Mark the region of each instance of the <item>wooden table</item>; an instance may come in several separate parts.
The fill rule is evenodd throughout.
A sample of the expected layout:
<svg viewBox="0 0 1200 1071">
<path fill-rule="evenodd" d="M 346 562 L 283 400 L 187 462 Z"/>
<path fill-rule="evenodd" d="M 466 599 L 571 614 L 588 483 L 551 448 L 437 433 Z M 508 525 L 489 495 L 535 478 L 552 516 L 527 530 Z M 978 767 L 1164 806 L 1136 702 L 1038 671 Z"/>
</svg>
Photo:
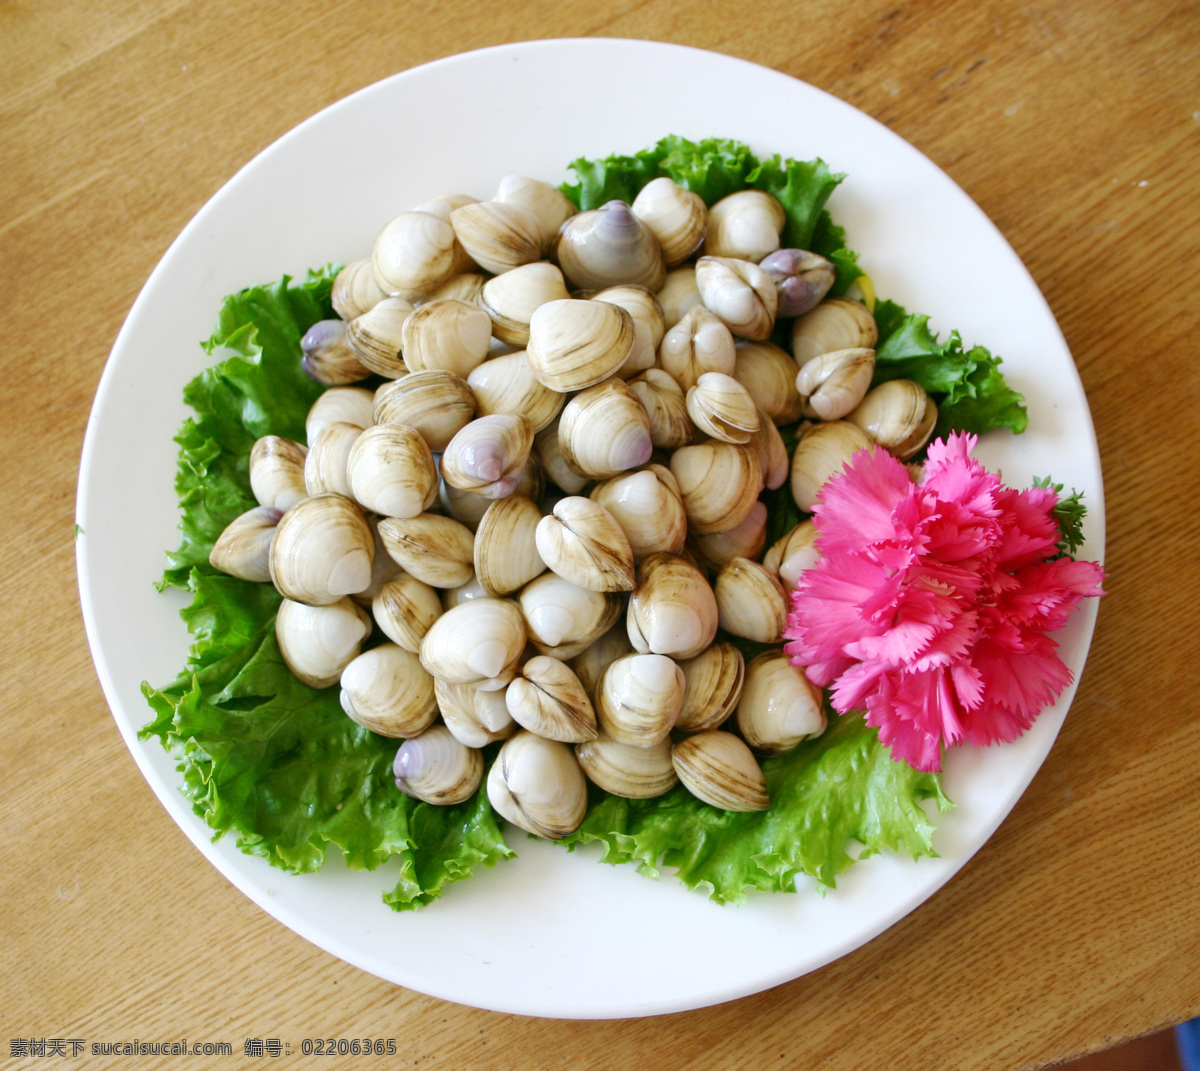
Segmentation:
<svg viewBox="0 0 1200 1071">
<path fill-rule="evenodd" d="M 0 819 L 1 1017 L 5 1037 L 232 1039 L 240 1063 L 244 1037 L 399 1037 L 401 1067 L 875 1068 L 1040 1068 L 1200 1014 L 1200 880 L 1193 850 L 1200 809 L 1196 591 L 1200 584 L 1191 518 L 1200 484 L 1195 466 L 1200 187 L 1200 8 L 1183 2 L 891 2 L 725 5 L 654 0 L 602 10 L 579 0 L 434 9 L 413 3 L 151 0 L 96 3 L 49 1 L 0 5 L 0 257 L 6 281 L 0 433 L 4 446 L 0 694 L 7 697 Z M 455 52 L 524 38 L 583 35 L 657 38 L 744 56 L 816 84 L 883 121 L 948 171 L 1003 230 L 1043 290 L 1072 348 L 1090 399 L 1106 469 L 1109 592 L 1073 711 L 1047 762 L 1008 820 L 963 872 L 918 911 L 854 954 L 787 985 L 716 1008 L 642 1021 L 576 1023 L 477 1012 L 396 988 L 339 961 L 292 934 L 227 883 L 179 833 L 130 760 L 101 695 L 83 635 L 74 583 L 72 536 L 77 461 L 93 392 L 118 329 L 141 285 L 176 233 L 235 170 L 308 114 L 386 75 Z"/>
</svg>

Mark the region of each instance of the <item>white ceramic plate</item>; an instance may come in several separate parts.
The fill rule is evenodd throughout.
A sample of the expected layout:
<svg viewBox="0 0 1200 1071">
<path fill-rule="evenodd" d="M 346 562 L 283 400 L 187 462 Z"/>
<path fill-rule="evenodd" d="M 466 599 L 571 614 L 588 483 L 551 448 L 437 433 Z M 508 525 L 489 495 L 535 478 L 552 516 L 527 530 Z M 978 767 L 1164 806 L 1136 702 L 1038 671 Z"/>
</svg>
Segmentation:
<svg viewBox="0 0 1200 1071">
<path fill-rule="evenodd" d="M 292 877 L 238 851 L 231 837 L 215 843 L 178 790 L 179 776 L 159 744 L 135 736 L 151 715 L 138 689 L 142 679 L 165 685 L 184 664 L 188 637 L 177 615 L 184 594 L 155 592 L 167 548 L 177 545 L 173 434 L 186 415 L 181 389 L 208 361 L 197 342 L 210 334 L 222 296 L 244 286 L 363 255 L 390 216 L 441 192 L 489 196 L 506 172 L 564 181 L 571 158 L 641 150 L 668 134 L 741 138 L 760 156 L 820 157 L 849 176 L 828 204 L 882 295 L 929 314 L 939 333 L 955 328 L 1004 357 L 1006 378 L 1028 399 L 1031 421 L 1026 435 L 993 434 L 977 453 L 1016 486 L 1044 474 L 1087 492 L 1087 558 L 1103 554 L 1103 504 L 1098 453 L 1086 400 L 1066 344 L 1034 282 L 991 222 L 943 172 L 888 129 L 846 104 L 785 75 L 721 55 L 661 44 L 618 40 L 561 40 L 510 45 L 448 58 L 373 85 L 309 119 L 253 160 L 206 205 L 173 244 L 141 292 L 114 347 L 95 400 L 83 453 L 78 504 L 78 568 L 87 632 L 105 694 L 135 760 L 175 821 L 225 876 L 276 918 L 320 947 L 382 978 L 445 999 L 504 1012 L 578 1018 L 633 1016 L 687 1009 L 735 998 L 792 979 L 862 945 L 923 902 L 960 868 L 1003 820 L 1042 762 L 1065 716 L 1073 688 L 1014 746 L 951 755 L 944 783 L 958 808 L 938 822 L 936 861 L 877 857 L 851 868 L 832 895 L 754 895 L 743 908 L 719 907 L 667 876 L 656 883 L 582 853 L 510 836 L 520 857 L 451 887 L 442 900 L 417 912 L 394 914 L 379 899 L 397 880 L 391 868 L 357 874 L 335 861 L 319 874 Z M 1093 628 L 1096 607 L 1087 605 L 1060 636 L 1064 660 L 1079 676 Z"/>
</svg>

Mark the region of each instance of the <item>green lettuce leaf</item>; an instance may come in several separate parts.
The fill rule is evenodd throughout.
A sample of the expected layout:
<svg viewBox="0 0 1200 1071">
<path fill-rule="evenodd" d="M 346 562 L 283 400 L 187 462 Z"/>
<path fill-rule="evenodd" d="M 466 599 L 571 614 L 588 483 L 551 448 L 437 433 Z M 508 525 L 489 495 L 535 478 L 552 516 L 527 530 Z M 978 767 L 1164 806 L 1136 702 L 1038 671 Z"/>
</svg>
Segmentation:
<svg viewBox="0 0 1200 1071">
<path fill-rule="evenodd" d="M 919 803 L 932 798 L 942 811 L 951 807 L 935 775 L 920 773 L 893 759 L 874 733 L 855 715 L 833 718 L 826 733 L 789 754 L 764 761 L 763 769 L 772 803 L 768 812 L 733 813 L 706 805 L 680 786 L 656 800 L 629 800 L 616 797 L 597 798 L 579 829 L 562 842 L 569 848 L 595 841 L 603 846 L 602 861 L 614 864 L 633 862 L 644 875 L 658 878 L 660 865 L 676 868 L 678 878 L 690 889 L 704 888 L 716 902 L 743 903 L 747 890 L 793 892 L 796 875 L 805 873 L 825 887 L 834 887 L 837 876 L 855 861 L 847 849 L 853 841 L 863 846 L 858 859 L 886 850 L 907 852 L 915 858 L 935 855 L 931 841 L 933 826 Z"/>
<path fill-rule="evenodd" d="M 188 587 L 194 597 L 182 615 L 193 637 L 186 670 L 167 688 L 141 687 L 155 715 L 141 735 L 155 735 L 178 760 L 186 796 L 216 836 L 233 833 L 240 848 L 290 872 L 309 872 L 321 867 L 330 844 L 340 849 L 350 867 L 373 869 L 395 857 L 401 870 L 398 884 L 385 898 L 396 909 L 417 907 L 439 896 L 446 885 L 511 854 L 482 790 L 469 802 L 450 808 L 432 808 L 397 792 L 391 768 L 398 742 L 375 735 L 344 716 L 336 688 L 313 690 L 296 679 L 284 664 L 275 639 L 274 619 L 281 598 L 271 585 L 248 583 L 219 573 L 207 563 L 210 546 L 231 519 L 255 505 L 248 481 L 248 453 L 256 438 L 272 433 L 303 441 L 305 415 L 321 389 L 299 370 L 300 340 L 313 322 L 333 315 L 328 296 L 337 266 L 328 266 L 294 287 L 286 277 L 273 287 L 251 287 L 225 300 L 216 330 L 205 346 L 208 353 L 233 352 L 189 383 L 184 396 L 195 411 L 176 437 L 180 447 L 177 485 L 183 512 L 180 549 L 170 555 L 163 583 Z"/>
<path fill-rule="evenodd" d="M 939 438 L 954 430 L 980 434 L 994 428 L 1007 428 L 1018 434 L 1025 430 L 1029 420 L 1022 396 L 1007 385 L 999 368 L 1001 361 L 981 345 L 965 350 L 957 330 L 943 344 L 928 328 L 928 316 L 909 313 L 897 304 L 887 300 L 877 303 L 874 313 L 880 336 L 876 347 L 876 368 L 873 383 L 902 378 L 917 381 L 938 403 L 939 415 L 933 438 Z"/>
</svg>

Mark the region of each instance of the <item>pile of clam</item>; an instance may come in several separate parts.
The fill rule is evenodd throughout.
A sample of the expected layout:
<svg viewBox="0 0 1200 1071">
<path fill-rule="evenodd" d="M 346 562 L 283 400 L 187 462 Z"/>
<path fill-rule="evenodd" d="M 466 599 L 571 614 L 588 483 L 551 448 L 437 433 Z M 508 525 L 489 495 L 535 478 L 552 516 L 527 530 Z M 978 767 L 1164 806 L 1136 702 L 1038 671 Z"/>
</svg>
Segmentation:
<svg viewBox="0 0 1200 1071">
<path fill-rule="evenodd" d="M 653 180 L 634 199 L 580 213 L 558 189 L 511 175 L 488 202 L 447 195 L 394 218 L 377 237 L 371 256 L 340 271 L 331 296 L 340 319 L 317 323 L 303 339 L 303 368 L 327 388 L 307 416 L 307 445 L 268 436 L 255 444 L 249 464 L 258 507 L 233 522 L 213 547 L 211 563 L 236 577 L 273 582 L 284 597 L 275 626 L 282 655 L 295 675 L 317 689 L 339 684 L 345 713 L 373 732 L 404 740 L 393 765 L 399 789 L 429 803 L 458 803 L 476 792 L 485 772 L 480 747 L 504 740 L 487 778 L 487 796 L 500 815 L 535 834 L 560 838 L 577 828 L 586 811 L 586 778 L 612 794 L 641 799 L 665 793 L 678 783 L 715 807 L 749 812 L 770 805 L 758 757 L 783 753 L 826 728 L 822 696 L 781 651 L 788 591 L 817 556 L 809 521 L 768 549 L 762 492 L 788 481 L 799 507 L 811 511 L 823 482 L 859 449 L 878 442 L 904 459 L 919 450 L 934 425 L 935 406 L 916 384 L 896 380 L 871 390 L 876 323 L 862 302 L 826 296 L 835 278 L 831 263 L 806 251 L 779 248 L 786 217 L 778 201 L 760 190 L 739 191 L 711 207 L 665 178 Z M 726 635 L 775 645 L 749 663 Z M 781 317 L 791 317 L 791 353 L 769 341 Z M 797 444 L 790 459 L 778 428 L 799 422 Z M 352 384 L 382 376 L 377 390 Z"/>
</svg>

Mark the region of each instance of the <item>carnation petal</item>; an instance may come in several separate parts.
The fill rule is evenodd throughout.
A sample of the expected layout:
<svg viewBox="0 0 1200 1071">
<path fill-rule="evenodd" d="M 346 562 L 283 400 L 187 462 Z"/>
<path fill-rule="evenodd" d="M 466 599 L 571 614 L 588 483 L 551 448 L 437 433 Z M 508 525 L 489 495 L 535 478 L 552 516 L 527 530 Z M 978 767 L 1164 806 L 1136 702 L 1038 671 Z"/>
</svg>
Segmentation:
<svg viewBox="0 0 1200 1071">
<path fill-rule="evenodd" d="M 819 533 L 819 546 L 823 554 L 860 549 L 871 543 L 891 538 L 894 532 L 891 514 L 896 505 L 911 493 L 913 485 L 908 472 L 898 460 L 880 447 L 857 452 L 842 473 L 828 480 L 821 490 L 821 500 L 813 510 L 815 527 Z"/>
</svg>

